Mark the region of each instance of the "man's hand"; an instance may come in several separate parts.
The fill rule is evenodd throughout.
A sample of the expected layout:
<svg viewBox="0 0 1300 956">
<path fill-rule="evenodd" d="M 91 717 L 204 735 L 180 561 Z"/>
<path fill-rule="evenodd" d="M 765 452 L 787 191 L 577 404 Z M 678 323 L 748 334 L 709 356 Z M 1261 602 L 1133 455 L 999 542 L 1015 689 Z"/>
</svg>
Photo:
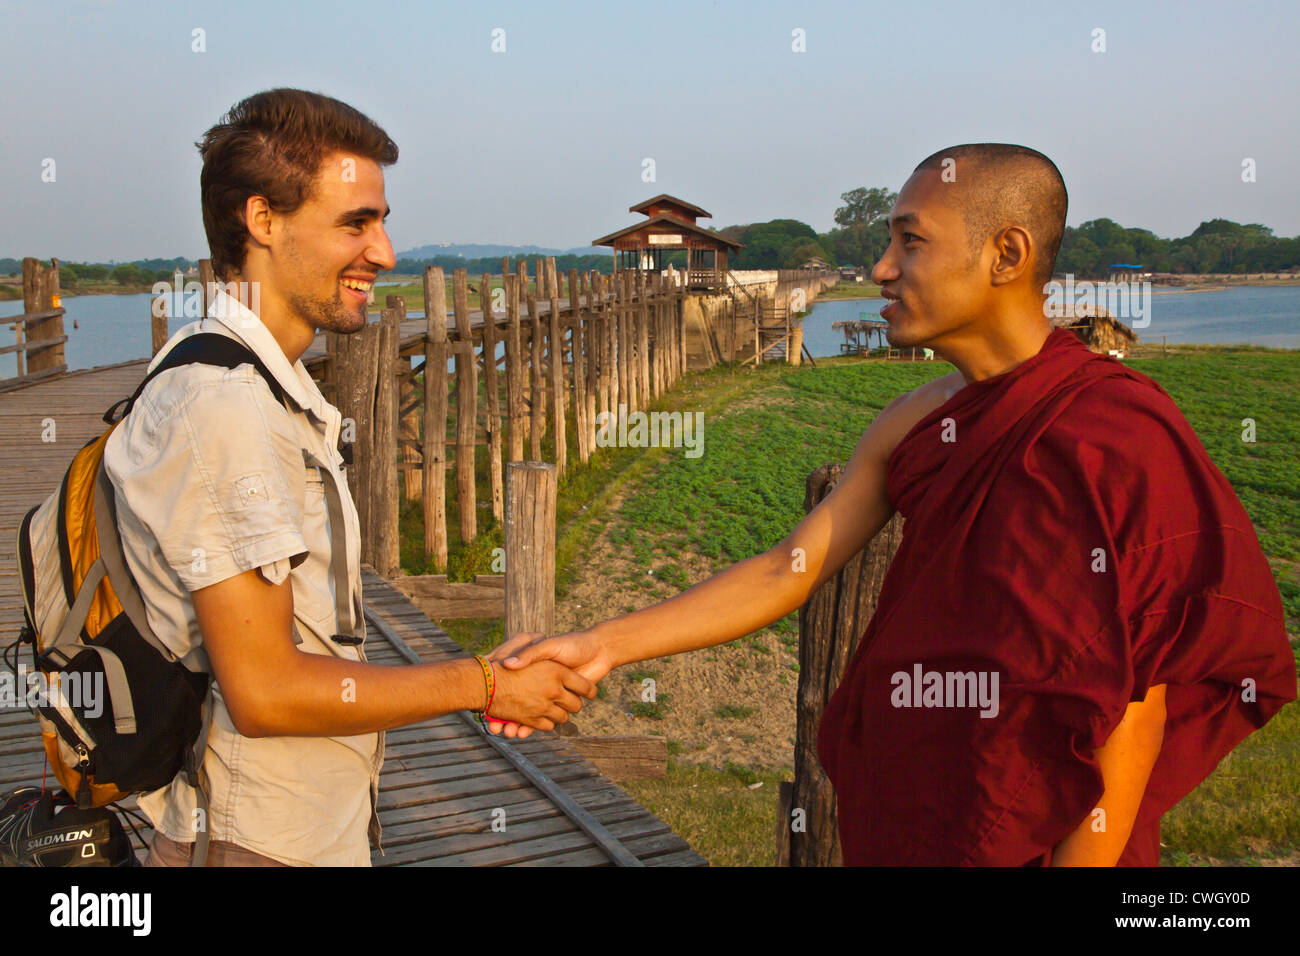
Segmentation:
<svg viewBox="0 0 1300 956">
<path fill-rule="evenodd" d="M 604 677 L 613 666 L 608 650 L 588 632 L 580 631 L 549 638 L 539 633 L 522 633 L 505 642 L 487 655 L 489 660 L 502 664 L 498 671 L 498 682 L 506 674 L 550 662 L 572 669 L 576 676 L 590 682 L 591 692 L 583 695 L 589 698 L 595 697 L 595 683 Z M 526 722 L 532 726 L 488 719 L 488 731 L 495 734 L 504 730 L 507 737 L 527 738 L 534 728 L 547 730 L 552 728 Z M 509 716 L 493 705 L 494 716 Z"/>
<path fill-rule="evenodd" d="M 496 671 L 497 687 L 490 707 L 493 716 L 542 730 L 552 730 L 556 724 L 567 722 L 570 713 L 578 713 L 582 705 L 579 695 L 590 698 L 596 695 L 595 684 L 567 667 L 549 660 L 543 660 L 526 669 L 508 670 L 501 668 Z"/>
</svg>

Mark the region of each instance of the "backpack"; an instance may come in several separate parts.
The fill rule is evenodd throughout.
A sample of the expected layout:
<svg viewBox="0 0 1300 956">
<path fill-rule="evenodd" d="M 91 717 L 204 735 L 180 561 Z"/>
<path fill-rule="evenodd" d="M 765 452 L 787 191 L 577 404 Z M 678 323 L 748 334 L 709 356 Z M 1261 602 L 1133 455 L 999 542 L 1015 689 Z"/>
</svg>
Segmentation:
<svg viewBox="0 0 1300 956">
<path fill-rule="evenodd" d="M 14 655 L 16 661 L 24 644 L 30 644 L 33 669 L 26 678 L 12 665 L 20 687 L 45 682 L 37 710 L 46 757 L 58 780 L 82 810 L 107 806 L 131 794 L 165 787 L 181 772 L 196 791 L 203 818 L 190 866 L 204 866 L 208 845 L 208 785 L 202 767 L 211 715 L 210 666 L 202 646 L 181 660 L 151 632 L 141 595 L 128 570 L 117 527 L 113 486 L 101 464 L 107 439 L 129 413 L 147 384 L 162 371 L 193 363 L 233 368 L 250 362 L 264 378 L 279 403 L 284 391 L 258 357 L 241 342 L 219 333 L 195 333 L 175 345 L 128 398 L 113 404 L 102 418 L 111 427 L 77 451 L 57 491 L 25 514 L 17 535 L 18 568 L 25 616 Z"/>
</svg>

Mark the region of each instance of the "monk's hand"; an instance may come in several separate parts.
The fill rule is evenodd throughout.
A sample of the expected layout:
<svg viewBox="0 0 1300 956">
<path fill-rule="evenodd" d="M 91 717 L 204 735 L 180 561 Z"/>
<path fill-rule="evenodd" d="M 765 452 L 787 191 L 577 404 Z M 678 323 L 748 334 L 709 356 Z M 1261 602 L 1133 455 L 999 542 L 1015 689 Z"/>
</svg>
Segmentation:
<svg viewBox="0 0 1300 956">
<path fill-rule="evenodd" d="M 490 708 L 489 729 L 493 733 L 491 724 L 505 724 L 521 730 L 530 728 L 550 730 L 569 719 L 569 715 L 581 711 L 583 697 L 590 699 L 596 695 L 596 684 L 570 668 L 550 660 L 541 660 L 531 666 L 515 670 L 497 669 L 496 688 Z"/>
<path fill-rule="evenodd" d="M 613 663 L 607 649 L 587 631 L 580 631 L 552 637 L 539 633 L 522 633 L 505 642 L 488 655 L 488 659 L 504 666 L 498 671 L 518 671 L 538 663 L 551 661 L 572 669 L 580 676 L 591 682 L 594 694 L 594 685 L 612 669 Z M 532 733 L 532 727 L 488 719 L 488 731 L 494 734 L 504 731 L 507 737 L 525 738 Z"/>
</svg>

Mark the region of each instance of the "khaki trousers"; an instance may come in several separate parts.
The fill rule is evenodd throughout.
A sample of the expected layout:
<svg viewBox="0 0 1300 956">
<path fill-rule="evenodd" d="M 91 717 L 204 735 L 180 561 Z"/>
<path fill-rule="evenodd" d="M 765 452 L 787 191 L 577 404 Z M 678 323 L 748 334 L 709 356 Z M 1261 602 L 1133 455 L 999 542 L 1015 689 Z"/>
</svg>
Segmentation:
<svg viewBox="0 0 1300 956">
<path fill-rule="evenodd" d="M 286 864 L 225 841 L 210 841 L 205 866 L 212 867 L 235 866 L 286 866 Z M 194 843 L 180 843 L 172 840 L 155 830 L 144 866 L 188 867 L 194 848 Z"/>
</svg>

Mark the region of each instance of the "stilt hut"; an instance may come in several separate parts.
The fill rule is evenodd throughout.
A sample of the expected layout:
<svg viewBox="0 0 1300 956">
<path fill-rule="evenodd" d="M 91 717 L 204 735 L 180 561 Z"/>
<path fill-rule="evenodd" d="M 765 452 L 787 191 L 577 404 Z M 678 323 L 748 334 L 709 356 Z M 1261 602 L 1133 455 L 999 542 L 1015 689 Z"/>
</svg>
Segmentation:
<svg viewBox="0 0 1300 956">
<path fill-rule="evenodd" d="M 1076 307 L 1066 304 L 1063 315 L 1052 319 L 1053 326 L 1070 329 L 1093 351 L 1122 359 L 1138 340 L 1136 333 L 1109 313 L 1105 307 L 1086 304 Z"/>
</svg>

